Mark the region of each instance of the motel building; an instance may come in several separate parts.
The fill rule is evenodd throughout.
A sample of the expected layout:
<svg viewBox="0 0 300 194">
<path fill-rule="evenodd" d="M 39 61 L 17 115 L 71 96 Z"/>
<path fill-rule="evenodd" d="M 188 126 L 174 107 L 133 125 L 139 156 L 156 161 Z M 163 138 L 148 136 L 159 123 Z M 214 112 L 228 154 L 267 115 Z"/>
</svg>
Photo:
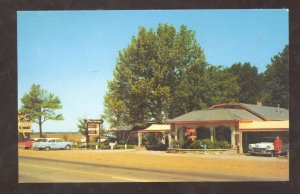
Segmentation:
<svg viewBox="0 0 300 194">
<path fill-rule="evenodd" d="M 168 121 L 171 127 L 171 136 L 176 140 L 183 144 L 186 135 L 189 139 L 198 140 L 209 139 L 212 141 L 226 141 L 231 144 L 232 149 L 237 149 L 237 153 L 246 153 L 248 150 L 248 145 L 252 143 L 263 142 L 263 141 L 272 142 L 278 135 L 283 141 L 283 143 L 288 143 L 289 125 L 289 112 L 286 108 L 263 106 L 258 103 L 257 105 L 240 103 L 225 103 L 212 106 L 212 107 L 207 110 L 201 110 L 193 111 L 169 120 Z"/>
</svg>

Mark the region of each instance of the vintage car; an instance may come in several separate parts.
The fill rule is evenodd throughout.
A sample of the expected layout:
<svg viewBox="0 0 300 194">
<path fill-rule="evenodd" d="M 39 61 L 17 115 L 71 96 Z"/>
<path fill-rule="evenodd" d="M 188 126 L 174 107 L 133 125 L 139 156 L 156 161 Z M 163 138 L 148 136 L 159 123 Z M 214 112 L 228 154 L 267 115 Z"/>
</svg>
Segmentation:
<svg viewBox="0 0 300 194">
<path fill-rule="evenodd" d="M 274 144 L 271 142 L 259 142 L 261 143 L 249 144 L 249 148 L 248 153 L 250 153 L 252 155 L 260 154 L 263 155 L 269 155 L 273 157 L 274 155 Z"/>
<path fill-rule="evenodd" d="M 252 155 L 268 155 L 272 157 L 275 155 L 274 148 L 274 144 L 271 142 L 258 142 L 260 143 L 250 144 L 249 143 L 249 148 L 248 153 Z M 289 150 L 289 144 L 284 144 L 281 151 L 275 154 L 281 155 L 285 155 L 288 154 Z"/>
<path fill-rule="evenodd" d="M 33 142 L 31 141 L 26 141 L 22 142 L 18 142 L 18 147 L 21 148 L 30 149 L 32 146 Z"/>
<path fill-rule="evenodd" d="M 40 139 L 35 142 L 33 142 L 32 148 L 34 149 L 38 149 L 42 150 L 42 149 L 46 150 L 53 149 L 64 149 L 69 150 L 71 148 L 72 144 L 71 142 L 67 142 L 63 141 L 59 138 L 43 138 L 45 139 Z"/>
</svg>

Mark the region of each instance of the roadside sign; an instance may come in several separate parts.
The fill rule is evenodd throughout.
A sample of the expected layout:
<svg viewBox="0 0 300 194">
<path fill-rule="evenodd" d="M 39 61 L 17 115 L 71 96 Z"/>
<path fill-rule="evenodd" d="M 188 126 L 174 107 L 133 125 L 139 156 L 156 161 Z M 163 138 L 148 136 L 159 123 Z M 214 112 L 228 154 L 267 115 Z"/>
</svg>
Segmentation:
<svg viewBox="0 0 300 194">
<path fill-rule="evenodd" d="M 91 136 L 95 136 L 99 135 L 99 132 L 100 126 L 103 122 L 103 120 L 90 119 L 88 120 L 87 121 L 87 125 L 88 135 Z"/>
</svg>

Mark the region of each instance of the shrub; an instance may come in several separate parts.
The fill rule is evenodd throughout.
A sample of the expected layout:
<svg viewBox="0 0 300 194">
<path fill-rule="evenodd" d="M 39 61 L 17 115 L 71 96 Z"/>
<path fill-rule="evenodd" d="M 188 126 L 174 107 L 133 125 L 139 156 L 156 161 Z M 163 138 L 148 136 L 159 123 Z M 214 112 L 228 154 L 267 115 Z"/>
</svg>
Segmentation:
<svg viewBox="0 0 300 194">
<path fill-rule="evenodd" d="M 113 149 L 124 149 L 125 146 L 121 145 L 117 145 L 113 146 Z"/>
<path fill-rule="evenodd" d="M 193 142 L 192 140 L 188 139 L 186 140 L 185 140 L 182 146 L 182 148 L 188 149 L 192 148 L 191 145 Z"/>
<path fill-rule="evenodd" d="M 119 140 L 118 143 L 120 145 L 125 145 L 126 143 L 126 141 L 124 140 Z"/>
<path fill-rule="evenodd" d="M 100 149 L 111 149 L 111 147 L 110 146 L 101 144 Z"/>
<path fill-rule="evenodd" d="M 135 145 L 127 145 L 127 149 L 134 149 L 135 147 Z M 125 146 L 124 145 L 124 147 L 125 147 Z"/>
<path fill-rule="evenodd" d="M 191 148 L 194 149 L 201 149 L 202 147 L 201 141 L 200 140 L 196 140 L 191 144 Z"/>
<path fill-rule="evenodd" d="M 218 141 L 219 148 L 223 149 L 227 149 L 231 148 L 231 145 L 226 141 Z"/>
<path fill-rule="evenodd" d="M 182 147 L 181 146 L 181 145 L 178 141 L 174 140 L 173 139 L 170 143 L 171 147 L 176 148 Z"/>
<path fill-rule="evenodd" d="M 208 149 L 210 149 L 214 148 L 214 147 L 210 139 L 204 139 L 200 141 L 202 145 L 206 145 L 207 150 Z"/>
</svg>

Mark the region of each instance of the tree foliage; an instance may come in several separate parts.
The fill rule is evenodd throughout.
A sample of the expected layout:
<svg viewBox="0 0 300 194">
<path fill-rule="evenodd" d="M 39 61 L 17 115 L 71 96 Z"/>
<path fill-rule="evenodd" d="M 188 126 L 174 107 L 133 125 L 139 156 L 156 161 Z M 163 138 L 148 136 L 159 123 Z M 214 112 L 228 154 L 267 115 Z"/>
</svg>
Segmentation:
<svg viewBox="0 0 300 194">
<path fill-rule="evenodd" d="M 289 48 L 287 45 L 283 50 L 283 51 L 276 55 L 271 59 L 271 64 L 267 65 L 267 68 L 264 74 L 264 84 L 265 82 L 263 94 L 264 92 L 264 101 L 267 105 L 271 106 L 275 106 L 279 105 L 284 108 L 288 108 L 289 104 L 288 105 L 289 99 L 289 77 L 288 79 L 289 71 Z"/>
<path fill-rule="evenodd" d="M 50 93 L 46 90 L 41 88 L 41 86 L 34 83 L 31 87 L 29 92 L 24 94 L 24 95 L 21 99 L 22 105 L 20 109 L 20 112 L 27 114 L 31 121 L 38 124 L 39 126 L 40 137 L 42 137 L 42 125 L 45 121 L 50 120 L 63 120 L 63 118 L 62 114 L 56 114 L 55 111 L 62 108 L 62 106 L 59 98 L 52 93 Z"/>
<path fill-rule="evenodd" d="M 240 89 L 239 93 L 238 94 L 238 102 L 244 103 L 255 104 L 259 101 L 261 101 L 263 85 L 263 79 L 262 74 L 259 74 L 257 68 L 249 63 L 243 63 L 245 64 L 240 63 L 236 63 L 229 67 L 228 70 L 231 74 L 236 76 L 237 78 L 237 82 Z"/>
<path fill-rule="evenodd" d="M 86 125 L 86 121 L 85 123 L 86 118 L 80 118 L 79 120 L 78 118 L 77 129 L 78 127 L 78 132 L 82 134 L 84 136 L 88 135 L 87 134 Z"/>
<path fill-rule="evenodd" d="M 193 110 L 204 108 L 212 105 L 217 102 L 224 102 L 235 101 L 238 90 L 239 89 L 236 83 L 236 77 L 231 75 L 221 67 L 214 67 L 207 64 L 205 60 L 204 52 L 196 40 L 194 31 L 188 29 L 183 24 L 177 32 L 174 26 L 166 24 L 160 24 L 156 30 L 140 27 L 138 33 L 137 37 L 133 37 L 128 47 L 119 52 L 119 55 L 113 75 L 114 79 L 108 82 L 108 91 L 105 96 L 105 106 L 104 117 L 112 126 L 125 125 L 131 125 L 139 127 L 143 127 L 148 122 L 162 123 L 168 118 L 172 118 Z"/>
</svg>

